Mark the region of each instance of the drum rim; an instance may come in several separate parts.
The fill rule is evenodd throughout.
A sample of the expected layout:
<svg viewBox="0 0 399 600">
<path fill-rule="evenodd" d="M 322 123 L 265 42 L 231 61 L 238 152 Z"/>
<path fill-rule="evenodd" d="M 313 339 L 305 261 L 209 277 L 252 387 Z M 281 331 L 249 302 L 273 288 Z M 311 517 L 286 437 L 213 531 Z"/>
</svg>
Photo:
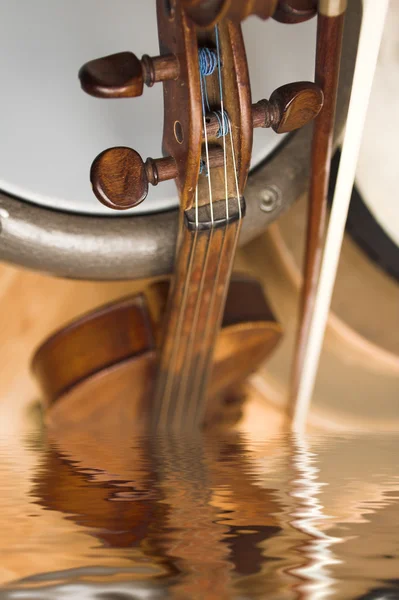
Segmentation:
<svg viewBox="0 0 399 600">
<path fill-rule="evenodd" d="M 0 192 L 0 259 L 13 264 L 63 277 L 97 280 L 141 279 L 168 274 L 172 272 L 177 228 L 178 209 L 136 216 L 115 217 L 83 215 L 45 208 Z M 306 191 L 308 175 L 312 126 L 308 126 L 286 138 L 275 151 L 250 173 L 245 193 L 247 204 L 247 213 L 243 223 L 240 245 L 244 244 L 261 233 L 284 212 Z M 335 137 L 337 141 L 345 123 L 353 74 L 361 17 L 361 0 L 349 3 L 343 42 L 343 59 L 340 72 L 340 83 L 337 107 Z"/>
</svg>

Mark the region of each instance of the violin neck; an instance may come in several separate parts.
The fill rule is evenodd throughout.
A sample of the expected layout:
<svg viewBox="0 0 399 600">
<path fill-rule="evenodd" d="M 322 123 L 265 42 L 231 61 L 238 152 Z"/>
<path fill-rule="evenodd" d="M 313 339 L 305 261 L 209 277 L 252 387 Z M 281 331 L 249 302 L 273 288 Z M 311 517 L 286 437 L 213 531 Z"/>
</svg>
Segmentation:
<svg viewBox="0 0 399 600">
<path fill-rule="evenodd" d="M 154 400 L 153 415 L 155 427 L 174 429 L 195 429 L 202 423 L 215 344 L 222 320 L 229 283 L 243 215 L 245 211 L 245 199 L 230 198 L 228 203 L 222 200 L 213 204 L 213 225 L 209 220 L 209 206 L 200 207 L 198 214 L 194 209 L 184 212 L 175 266 L 164 323 L 165 327 L 161 344 Z"/>
<path fill-rule="evenodd" d="M 240 26 L 224 20 L 215 29 L 201 34 L 196 41 L 200 49 L 202 60 L 196 55 L 192 71 L 200 75 L 199 88 L 201 107 L 200 123 L 201 135 L 196 147 L 197 153 L 190 149 L 190 160 L 179 164 L 195 165 L 193 172 L 198 168 L 195 186 L 185 175 L 185 168 L 177 179 L 180 203 L 180 218 L 175 265 L 165 313 L 163 319 L 164 327 L 158 361 L 158 370 L 151 413 L 154 428 L 194 432 L 202 424 L 209 388 L 208 384 L 213 362 L 215 344 L 220 328 L 245 205 L 242 195 L 249 169 L 253 130 L 250 87 L 244 47 Z M 184 115 L 181 110 L 177 112 L 175 98 L 185 90 L 180 85 L 173 94 L 165 93 L 165 98 L 169 100 L 168 109 L 180 120 Z M 175 156 L 179 156 L 176 139 L 165 130 L 163 148 Z M 219 131 L 207 135 L 207 116 L 209 112 L 220 115 Z M 211 158 L 216 148 L 223 157 L 222 163 L 215 164 Z M 198 117 L 192 116 L 191 130 L 197 134 Z"/>
</svg>

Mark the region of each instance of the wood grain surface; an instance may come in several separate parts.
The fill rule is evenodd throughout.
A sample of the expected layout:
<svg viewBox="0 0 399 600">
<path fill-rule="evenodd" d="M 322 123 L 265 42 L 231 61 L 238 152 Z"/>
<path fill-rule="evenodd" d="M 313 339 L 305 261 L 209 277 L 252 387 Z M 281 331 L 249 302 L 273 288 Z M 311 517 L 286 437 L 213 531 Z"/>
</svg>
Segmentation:
<svg viewBox="0 0 399 600">
<path fill-rule="evenodd" d="M 315 75 L 315 81 L 323 91 L 324 101 L 323 108 L 315 120 L 312 143 L 308 214 L 308 224 L 306 234 L 306 249 L 304 263 L 303 287 L 300 299 L 300 315 L 295 354 L 294 352 L 291 379 L 292 383 L 291 400 L 291 409 L 293 412 L 296 402 L 302 373 L 304 354 L 308 341 L 311 318 L 314 307 L 323 251 L 323 243 L 326 226 L 327 204 L 327 195 L 331 161 L 336 104 L 338 88 L 344 20 L 345 16 L 344 12 L 338 16 L 330 17 L 319 13 L 318 18 Z"/>
</svg>

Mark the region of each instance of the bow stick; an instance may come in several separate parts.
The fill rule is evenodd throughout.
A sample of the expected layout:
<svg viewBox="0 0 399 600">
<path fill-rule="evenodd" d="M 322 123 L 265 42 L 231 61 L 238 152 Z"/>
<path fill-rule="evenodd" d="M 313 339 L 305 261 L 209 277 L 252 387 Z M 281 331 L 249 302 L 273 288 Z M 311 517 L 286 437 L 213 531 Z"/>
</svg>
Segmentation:
<svg viewBox="0 0 399 600">
<path fill-rule="evenodd" d="M 295 366 L 302 369 L 295 373 L 302 377 L 297 379 L 296 401 L 293 412 L 293 430 L 302 431 L 306 425 L 306 421 L 314 386 L 334 285 L 349 206 L 366 115 L 388 4 L 388 0 L 365 0 L 363 7 L 363 17 L 345 133 L 342 148 L 341 158 L 321 268 L 319 282 L 315 286 L 309 320 L 306 324 L 306 346 L 299 349 L 301 362 Z"/>
<path fill-rule="evenodd" d="M 314 123 L 314 129 L 311 156 L 311 170 L 304 270 L 303 283 L 300 302 L 299 325 L 294 354 L 292 373 L 290 410 L 294 413 L 303 366 L 304 353 L 308 342 L 310 320 L 313 312 L 322 254 L 327 207 L 327 198 L 332 148 L 337 93 L 342 43 L 343 26 L 347 0 L 320 0 L 318 7 L 317 43 L 316 51 L 315 82 L 324 92 L 324 105 Z"/>
</svg>

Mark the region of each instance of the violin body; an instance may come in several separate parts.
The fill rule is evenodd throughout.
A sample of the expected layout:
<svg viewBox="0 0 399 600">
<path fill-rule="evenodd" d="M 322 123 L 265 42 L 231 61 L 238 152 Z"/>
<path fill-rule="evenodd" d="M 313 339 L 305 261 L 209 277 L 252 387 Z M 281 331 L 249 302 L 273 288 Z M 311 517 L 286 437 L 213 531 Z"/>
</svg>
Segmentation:
<svg viewBox="0 0 399 600">
<path fill-rule="evenodd" d="M 147 426 L 151 411 L 157 352 L 160 342 L 161 324 L 169 287 L 167 282 L 153 283 L 144 293 L 125 298 L 89 313 L 56 332 L 35 353 L 32 364 L 32 370 L 41 388 L 48 427 L 58 432 L 76 429 L 104 432 L 141 430 Z M 239 386 L 267 357 L 281 338 L 282 331 L 266 301 L 260 284 L 255 279 L 236 275 L 231 281 L 226 303 L 222 327 L 217 338 L 204 421 L 204 426 L 230 425 L 240 417 L 243 397 Z"/>
</svg>

